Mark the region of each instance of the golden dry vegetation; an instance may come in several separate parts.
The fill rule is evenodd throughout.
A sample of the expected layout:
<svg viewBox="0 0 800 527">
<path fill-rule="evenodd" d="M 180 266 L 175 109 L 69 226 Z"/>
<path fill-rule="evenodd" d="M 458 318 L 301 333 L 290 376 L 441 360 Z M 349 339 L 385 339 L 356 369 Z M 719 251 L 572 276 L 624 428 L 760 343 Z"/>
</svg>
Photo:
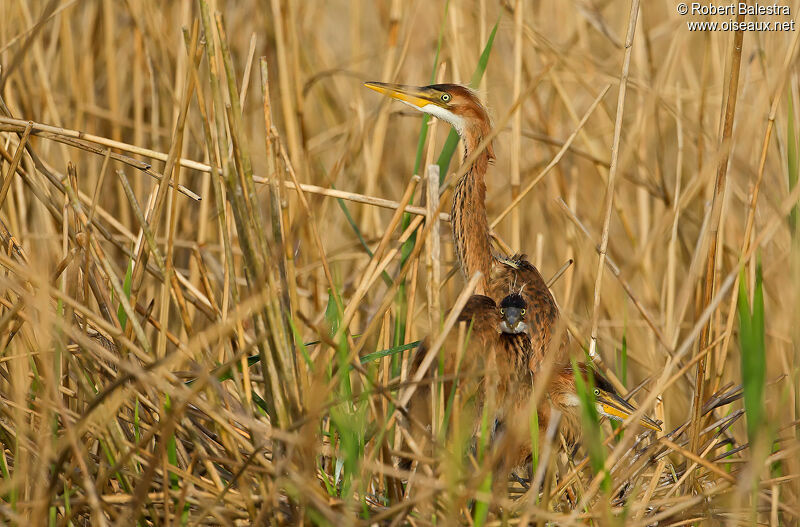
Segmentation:
<svg viewBox="0 0 800 527">
<path fill-rule="evenodd" d="M 641 525 L 798 525 L 800 513 L 797 452 L 800 253 L 798 218 L 798 32 L 690 32 L 686 22 L 708 17 L 678 14 L 672 0 L 297 1 L 5 0 L 0 3 L 0 239 L 0 498 L 2 523 L 18 525 L 478 524 Z M 369 79 L 423 85 L 434 79 L 469 83 L 496 26 L 479 89 L 496 122 L 495 164 L 489 169 L 487 207 L 499 250 L 526 252 L 551 285 L 576 346 L 596 354 L 596 364 L 647 414 L 662 420 L 664 433 L 642 435 L 630 425 L 620 437 L 607 422 L 588 442 L 612 438 L 588 460 L 585 448 L 568 457 L 557 442 L 539 446 L 533 486 L 491 484 L 487 460 L 467 460 L 457 434 L 445 434 L 433 458 L 408 445 L 407 421 L 395 405 L 408 384 L 405 365 L 415 342 L 451 330 L 450 308 L 472 292 L 455 266 L 447 214 L 452 183 L 460 172 L 458 148 L 446 175 L 437 212 L 437 180 L 427 167 L 438 161 L 450 127 L 434 122 L 420 141 L 422 115 L 361 87 Z M 450 405 L 442 394 L 434 432 L 459 421 L 461 397 Z M 465 334 L 456 327 L 441 353 L 462 351 Z M 793 14 L 759 19 L 784 22 L 797 16 L 800 2 L 785 0 Z M 396 467 L 401 452 L 416 460 L 410 473 Z"/>
</svg>

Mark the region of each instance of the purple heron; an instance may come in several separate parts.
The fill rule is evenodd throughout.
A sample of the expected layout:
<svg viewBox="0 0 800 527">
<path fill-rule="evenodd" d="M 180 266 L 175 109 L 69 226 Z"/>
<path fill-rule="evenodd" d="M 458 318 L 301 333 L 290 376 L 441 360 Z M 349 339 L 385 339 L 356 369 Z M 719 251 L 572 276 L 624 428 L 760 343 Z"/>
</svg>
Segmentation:
<svg viewBox="0 0 800 527">
<path fill-rule="evenodd" d="M 497 307 L 493 299 L 483 295 L 472 295 L 467 301 L 458 316 L 457 321 L 469 325 L 470 336 L 467 343 L 468 348 L 465 353 L 469 358 L 456 365 L 458 354 L 451 352 L 443 354 L 441 390 L 448 400 L 452 392 L 457 374 L 459 382 L 459 389 L 464 395 L 464 399 L 470 399 L 477 390 L 475 379 L 483 376 L 479 374 L 484 364 L 484 358 L 496 341 L 498 319 L 495 315 Z M 436 402 L 434 395 L 433 383 L 440 365 L 438 361 L 433 361 L 425 375 L 407 404 L 407 411 L 411 418 L 409 430 L 415 437 L 419 438 L 424 436 L 426 440 L 430 430 L 428 426 L 433 420 L 433 406 Z M 414 376 L 419 370 L 430 346 L 430 338 L 424 338 L 414 353 L 411 362 L 409 377 Z M 400 461 L 400 468 L 407 469 L 411 468 L 411 460 L 407 458 Z M 421 430 L 416 425 L 423 425 L 427 429 Z"/>
<path fill-rule="evenodd" d="M 499 301 L 512 290 L 520 291 L 530 311 L 529 332 L 536 357 L 541 360 L 549 348 L 559 317 L 558 307 L 539 271 L 522 254 L 508 258 L 498 255 L 493 251 L 486 211 L 486 189 L 485 178 L 490 162 L 495 158 L 491 142 L 479 153 L 455 186 L 451 212 L 451 223 L 456 255 L 463 274 L 468 278 L 478 271 L 482 272 L 482 279 L 475 291 Z M 488 113 L 475 92 L 464 86 L 456 84 L 440 84 L 420 87 L 372 82 L 366 82 L 365 86 L 400 101 L 417 110 L 434 116 L 451 124 L 463 141 L 465 161 L 477 150 L 482 141 L 490 135 L 492 127 Z M 565 362 L 568 337 L 565 331 L 553 349 L 558 363 Z"/>
<path fill-rule="evenodd" d="M 475 406 L 468 409 L 469 433 L 474 435 L 479 430 L 484 408 L 489 412 L 490 421 L 495 422 L 499 415 L 506 415 L 525 396 L 517 391 L 526 390 L 529 395 L 533 377 L 531 369 L 531 340 L 527 333 L 525 300 L 518 293 L 504 297 L 499 306 L 492 298 L 484 295 L 472 295 L 458 315 L 458 322 L 467 324 L 469 335 L 466 343 L 465 358 L 459 365 L 455 364 L 457 353 L 444 353 L 442 390 L 447 398 L 453 389 L 454 373 L 458 373 L 461 392 L 465 401 L 475 396 Z M 412 418 L 412 423 L 431 423 L 431 383 L 439 366 L 435 361 L 430 367 L 408 404 L 408 411 Z M 417 349 L 412 359 L 411 375 L 417 372 L 429 348 L 429 339 L 425 338 Z M 409 469 L 411 462 L 405 461 L 399 466 Z"/>
</svg>

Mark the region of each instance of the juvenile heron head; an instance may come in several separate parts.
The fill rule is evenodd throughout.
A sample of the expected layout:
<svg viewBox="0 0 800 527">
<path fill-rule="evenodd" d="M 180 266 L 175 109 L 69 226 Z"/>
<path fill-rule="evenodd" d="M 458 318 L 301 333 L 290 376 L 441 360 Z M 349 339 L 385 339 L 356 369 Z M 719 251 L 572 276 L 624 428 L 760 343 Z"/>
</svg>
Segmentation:
<svg viewBox="0 0 800 527">
<path fill-rule="evenodd" d="M 500 308 L 501 321 L 500 328 L 503 333 L 517 334 L 527 331 L 527 326 L 525 319 L 527 306 L 523 297 L 516 292 L 507 296 L 501 301 Z"/>
<path fill-rule="evenodd" d="M 616 421 L 623 421 L 632 415 L 637 409 L 618 394 L 610 382 L 591 368 L 581 362 L 578 369 L 586 382 L 591 375 L 593 387 L 596 409 L 599 414 Z M 561 389 L 556 390 L 556 399 L 563 397 L 562 401 L 553 401 L 569 407 L 576 407 L 580 405 L 580 401 L 575 384 L 575 374 L 572 368 L 568 367 L 560 375 L 560 380 Z M 660 432 L 661 428 L 657 422 L 645 415 L 638 421 L 643 427 Z"/>
<path fill-rule="evenodd" d="M 620 396 L 614 391 L 609 391 L 595 386 L 594 392 L 596 403 L 598 413 L 616 421 L 623 421 L 635 412 L 636 408 Z M 644 414 L 639 422 L 643 427 L 656 431 L 661 431 L 659 424 L 649 417 Z"/>
</svg>

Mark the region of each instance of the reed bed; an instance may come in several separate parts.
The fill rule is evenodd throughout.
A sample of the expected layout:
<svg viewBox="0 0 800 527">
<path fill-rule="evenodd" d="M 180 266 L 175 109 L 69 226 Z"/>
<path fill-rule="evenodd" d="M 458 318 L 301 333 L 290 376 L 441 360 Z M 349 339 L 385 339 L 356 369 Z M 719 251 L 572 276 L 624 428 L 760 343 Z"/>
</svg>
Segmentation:
<svg viewBox="0 0 800 527">
<path fill-rule="evenodd" d="M 800 508 L 797 422 L 800 415 L 800 229 L 798 171 L 798 32 L 691 32 L 686 21 L 725 18 L 678 15 L 673 1 L 300 1 L 6 0 L 0 4 L 0 411 L 0 518 L 8 525 L 798 525 Z M 404 405 L 409 396 L 408 358 L 426 334 L 442 353 L 463 353 L 470 335 L 453 317 L 476 286 L 457 271 L 449 225 L 450 191 L 462 168 L 455 137 L 447 127 L 362 88 L 370 80 L 422 85 L 438 80 L 473 83 L 493 112 L 497 161 L 488 174 L 488 216 L 500 251 L 525 252 L 549 280 L 579 357 L 585 351 L 642 412 L 663 421 L 661 434 L 603 423 L 587 431 L 585 448 L 568 454 L 554 432 L 536 448 L 531 484 L 492 482 L 491 455 L 469 460 L 460 393 L 443 394 L 435 381 L 437 416 L 426 439 L 411 431 Z M 410 472 L 398 466 L 401 456 L 414 460 Z M 438 439 L 432 455 L 420 445 Z M 796 18 L 800 3 L 786 0 Z"/>
</svg>

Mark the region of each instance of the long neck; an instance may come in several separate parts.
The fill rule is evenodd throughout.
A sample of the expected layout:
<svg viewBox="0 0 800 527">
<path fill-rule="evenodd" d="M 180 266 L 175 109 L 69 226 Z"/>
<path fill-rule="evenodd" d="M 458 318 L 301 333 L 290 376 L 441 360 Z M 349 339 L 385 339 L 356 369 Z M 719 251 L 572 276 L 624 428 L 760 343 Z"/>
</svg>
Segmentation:
<svg viewBox="0 0 800 527">
<path fill-rule="evenodd" d="M 484 274 L 475 292 L 479 294 L 486 294 L 493 260 L 485 203 L 486 187 L 484 179 L 489 161 L 493 156 L 491 150 L 488 148 L 479 154 L 467 173 L 458 182 L 455 189 L 451 214 L 451 220 L 456 254 L 463 273 L 468 280 L 477 270 Z M 482 139 L 482 134 L 469 133 L 461 135 L 465 145 L 465 160 L 475 150 Z"/>
</svg>

